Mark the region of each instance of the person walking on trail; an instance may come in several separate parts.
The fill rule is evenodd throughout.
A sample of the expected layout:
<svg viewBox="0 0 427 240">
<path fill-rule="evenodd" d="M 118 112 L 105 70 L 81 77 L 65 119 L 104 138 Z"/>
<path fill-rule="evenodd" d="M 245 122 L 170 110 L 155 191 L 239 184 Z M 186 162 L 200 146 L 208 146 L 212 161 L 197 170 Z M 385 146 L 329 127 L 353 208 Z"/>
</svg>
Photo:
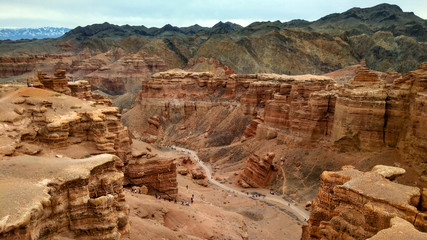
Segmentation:
<svg viewBox="0 0 427 240">
<path fill-rule="evenodd" d="M 193 204 L 194 200 L 193 202 L 193 198 L 191 198 L 191 204 Z"/>
</svg>

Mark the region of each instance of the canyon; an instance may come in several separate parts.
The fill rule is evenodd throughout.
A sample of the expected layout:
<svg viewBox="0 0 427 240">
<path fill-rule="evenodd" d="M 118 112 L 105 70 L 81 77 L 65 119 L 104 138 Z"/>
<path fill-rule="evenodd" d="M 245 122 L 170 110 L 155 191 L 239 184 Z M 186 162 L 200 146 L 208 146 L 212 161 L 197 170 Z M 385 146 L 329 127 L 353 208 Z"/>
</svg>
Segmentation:
<svg viewBox="0 0 427 240">
<path fill-rule="evenodd" d="M 394 226 L 397 217 L 410 222 L 414 227 L 411 231 L 417 236 L 425 232 L 425 168 L 425 111 L 424 106 L 427 75 L 427 64 L 423 63 L 419 68 L 404 75 L 371 71 L 363 61 L 353 68 L 353 77 L 346 82 L 339 82 L 332 77 L 311 75 L 245 74 L 214 75 L 210 72 L 192 72 L 176 69 L 156 73 L 142 82 L 141 90 L 133 107 L 122 114 L 109 100 L 92 92 L 88 80 L 68 81 L 65 70 L 58 70 L 51 76 L 39 71 L 30 86 L 3 85 L 1 89 L 1 138 L 4 143 L 1 147 L 2 162 L 53 161 L 47 165 L 64 164 L 71 158 L 80 159 L 83 167 L 95 155 L 108 156 L 109 162 L 105 177 L 88 174 L 86 179 L 96 178 L 99 183 L 88 183 L 76 189 L 59 190 L 74 193 L 87 199 L 75 208 L 95 209 L 84 213 L 90 219 L 90 214 L 99 214 L 95 202 L 103 202 L 110 210 L 103 221 L 111 223 L 106 233 L 89 230 L 82 231 L 63 221 L 49 222 L 49 207 L 57 196 L 53 193 L 41 200 L 38 220 L 29 225 L 25 222 L 25 231 L 21 232 L 10 224 L 10 214 L 4 214 L 3 239 L 13 239 L 19 236 L 66 236 L 99 239 L 101 234 L 107 239 L 128 238 L 130 226 L 127 219 L 135 216 L 124 203 L 124 195 L 129 195 L 123 187 L 135 187 L 150 195 L 161 193 L 165 199 L 185 199 L 185 194 L 178 192 L 178 181 L 191 181 L 201 187 L 210 187 L 209 178 L 185 156 L 161 150 L 162 146 L 177 144 L 197 151 L 202 161 L 209 164 L 212 169 L 212 178 L 216 181 L 248 189 L 268 188 L 291 203 L 300 204 L 314 197 L 319 186 L 319 192 L 313 201 L 311 215 L 302 231 L 303 239 L 352 237 L 366 239 Z M 382 220 L 374 224 L 368 216 L 380 214 Z M 166 221 L 154 218 L 167 229 L 175 228 Z M 322 164 L 337 172 L 321 172 Z M 406 168 L 381 167 L 376 164 L 394 165 Z M 88 220 L 82 220 L 87 228 L 95 225 Z M 363 222 L 363 229 L 357 228 L 356 218 Z M 132 201 L 132 207 L 140 201 L 137 195 Z M 112 204 L 118 201 L 112 199 L 120 199 L 123 203 L 118 207 Z M 69 181 L 53 176 L 50 181 Z M 284 216 L 291 217 L 292 210 L 286 210 Z M 369 172 L 356 171 L 350 164 Z M 248 235 L 244 229 L 240 234 L 243 239 Z M 117 186 L 112 190 L 102 190 L 108 186 Z M 19 171 L 11 164 L 11 172 Z M 74 215 L 72 207 L 66 214 Z M 43 187 L 51 186 L 46 179 Z M 294 224 L 299 223 L 300 219 L 294 218 Z M 398 177 L 399 183 L 390 182 Z M 375 190 L 377 185 L 385 191 Z M 353 199 L 370 199 L 357 202 Z M 167 212 L 174 211 L 169 205 Z M 105 191 L 98 197 L 98 191 Z"/>
<path fill-rule="evenodd" d="M 334 187 L 351 185 L 352 173 L 336 183 L 320 183 L 320 190 L 312 205 L 312 214 L 303 232 L 303 239 L 334 239 L 346 237 L 350 239 L 366 239 L 391 226 L 390 221 L 395 216 L 405 219 L 415 226 L 414 235 L 424 236 L 416 231 L 425 232 L 425 210 L 421 206 L 424 199 L 420 193 L 426 190 L 425 147 L 426 134 L 423 127 L 425 122 L 424 96 L 427 71 L 425 62 L 416 70 L 403 75 L 390 72 L 380 72 L 369 70 L 363 60 L 359 65 L 351 68 L 353 72 L 346 82 L 340 82 L 329 76 L 302 75 L 294 76 L 271 74 L 232 74 L 228 76 L 216 77 L 208 72 L 189 72 L 181 70 L 171 70 L 155 74 L 143 82 L 137 104 L 123 115 L 123 121 L 136 137 L 163 145 L 177 144 L 198 151 L 204 162 L 209 162 L 214 170 L 213 178 L 245 187 L 269 187 L 295 202 L 310 200 L 319 185 L 314 183 L 319 177 L 324 181 L 338 181 L 322 179 L 327 172 L 318 171 L 324 163 L 330 169 L 338 169 L 347 165 L 355 165 L 366 171 L 378 164 L 384 164 L 404 167 L 409 173 L 399 177 L 399 184 L 390 182 L 390 192 L 386 190 L 382 193 L 370 183 L 378 183 L 381 187 L 389 183 L 380 177 L 393 179 L 398 175 L 364 174 L 360 171 L 354 170 L 359 187 L 368 186 L 367 190 L 348 190 L 341 192 Z M 404 202 L 394 204 L 396 198 L 407 191 L 410 196 L 401 199 L 409 199 L 410 210 L 402 210 Z M 384 214 L 381 225 L 372 225 L 369 215 Z M 374 199 L 379 198 L 380 206 L 371 206 L 368 200 L 359 203 L 351 202 L 361 198 Z M 357 219 L 364 217 L 366 226 L 362 229 L 357 228 L 356 215 L 352 211 L 361 212 Z M 344 79 L 339 73 L 331 73 L 338 79 Z M 328 193 L 330 197 L 323 197 L 322 190 Z M 357 192 L 363 196 L 352 196 L 353 192 Z M 392 206 L 404 212 L 397 213 Z M 368 190 L 373 194 L 364 197 Z M 332 198 L 337 202 L 327 203 Z M 384 210 L 371 211 L 379 207 Z M 378 197 L 373 193 L 384 194 Z M 138 116 L 137 122 L 132 116 Z"/>
<path fill-rule="evenodd" d="M 147 28 L 143 26 L 118 26 L 108 23 L 77 27 L 58 39 L 0 41 L 0 174 L 0 239 L 309 239 L 426 239 L 427 229 L 427 75 L 426 21 L 393 5 L 383 4 L 370 8 L 354 8 L 342 13 L 332 14 L 312 22 L 297 20 L 289 22 L 256 22 L 244 27 L 223 21 L 210 28 L 195 26 L 180 28 L 167 25 L 162 28 Z"/>
</svg>

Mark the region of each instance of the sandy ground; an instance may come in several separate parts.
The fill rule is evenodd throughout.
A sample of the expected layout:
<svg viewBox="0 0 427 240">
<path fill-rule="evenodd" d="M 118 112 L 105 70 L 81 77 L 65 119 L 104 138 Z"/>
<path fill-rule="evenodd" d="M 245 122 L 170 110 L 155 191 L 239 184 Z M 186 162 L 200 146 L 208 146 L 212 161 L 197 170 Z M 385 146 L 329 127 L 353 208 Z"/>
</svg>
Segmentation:
<svg viewBox="0 0 427 240">
<path fill-rule="evenodd" d="M 177 203 L 161 200 L 157 200 L 152 196 L 136 194 L 126 190 L 126 200 L 130 207 L 131 239 L 242 239 L 246 236 L 250 239 L 300 239 L 301 233 L 301 222 L 297 221 L 291 214 L 279 206 L 271 205 L 239 195 L 229 193 L 212 185 L 205 187 L 198 185 L 188 177 L 178 175 L 179 193 Z M 195 202 L 189 206 L 180 205 L 181 200 L 189 201 L 193 193 Z"/>
</svg>

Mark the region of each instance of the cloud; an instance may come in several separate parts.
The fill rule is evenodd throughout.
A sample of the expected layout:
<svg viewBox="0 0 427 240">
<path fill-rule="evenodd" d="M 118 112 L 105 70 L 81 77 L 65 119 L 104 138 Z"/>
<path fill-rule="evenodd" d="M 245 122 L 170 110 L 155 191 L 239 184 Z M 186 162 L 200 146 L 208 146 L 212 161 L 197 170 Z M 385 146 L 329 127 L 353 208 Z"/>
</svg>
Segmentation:
<svg viewBox="0 0 427 240">
<path fill-rule="evenodd" d="M 160 27 L 169 23 L 176 26 L 187 26 L 197 24 L 204 26 L 211 26 L 220 21 L 229 21 L 244 25 L 257 21 L 273 21 L 277 20 L 286 21 L 296 19 L 315 20 L 328 14 L 345 11 L 353 7 L 371 7 L 382 2 L 375 0 L 356 0 L 352 1 L 338 0 L 323 1 L 315 0 L 235 0 L 231 1 L 227 0 L 175 0 L 171 1 L 161 0 L 124 0 L 120 1 L 114 0 L 75 0 L 71 1 L 37 0 L 0 0 L 0 27 L 24 27 L 61 26 L 73 28 L 77 26 L 83 26 L 96 23 L 108 22 L 120 25 L 128 24 Z M 402 0 L 390 2 L 398 5 L 405 11 L 413 11 L 422 18 L 427 18 L 427 1 L 411 0 Z"/>
</svg>

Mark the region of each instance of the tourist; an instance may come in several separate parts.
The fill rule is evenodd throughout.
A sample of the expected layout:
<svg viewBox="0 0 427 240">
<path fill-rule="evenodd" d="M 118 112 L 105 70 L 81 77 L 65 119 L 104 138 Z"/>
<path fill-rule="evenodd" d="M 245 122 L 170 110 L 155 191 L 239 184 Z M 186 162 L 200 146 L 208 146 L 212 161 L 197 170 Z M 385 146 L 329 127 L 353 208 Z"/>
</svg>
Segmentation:
<svg viewBox="0 0 427 240">
<path fill-rule="evenodd" d="M 186 205 L 187 206 L 189 206 L 189 202 L 187 200 Z"/>
</svg>

